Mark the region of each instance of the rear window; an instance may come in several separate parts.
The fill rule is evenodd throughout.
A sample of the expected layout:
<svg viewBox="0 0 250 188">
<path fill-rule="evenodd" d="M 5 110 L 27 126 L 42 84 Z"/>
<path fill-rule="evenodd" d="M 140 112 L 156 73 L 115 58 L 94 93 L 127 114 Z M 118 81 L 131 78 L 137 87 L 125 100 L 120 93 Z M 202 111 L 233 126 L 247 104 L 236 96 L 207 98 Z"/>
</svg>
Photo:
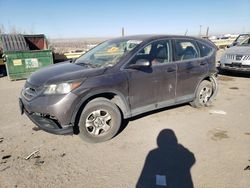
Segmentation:
<svg viewBox="0 0 250 188">
<path fill-rule="evenodd" d="M 204 57 L 210 55 L 211 51 L 212 53 L 212 48 L 202 43 L 198 42 L 199 47 L 200 49 L 200 53 L 201 57 Z"/>
</svg>

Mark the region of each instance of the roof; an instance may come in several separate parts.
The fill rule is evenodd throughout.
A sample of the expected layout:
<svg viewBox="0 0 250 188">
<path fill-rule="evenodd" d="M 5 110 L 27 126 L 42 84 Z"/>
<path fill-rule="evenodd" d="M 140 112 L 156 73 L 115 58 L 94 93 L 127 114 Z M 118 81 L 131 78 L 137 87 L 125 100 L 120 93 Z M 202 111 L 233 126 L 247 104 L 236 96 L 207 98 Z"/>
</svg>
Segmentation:
<svg viewBox="0 0 250 188">
<path fill-rule="evenodd" d="M 190 38 L 197 39 L 199 38 L 189 36 L 177 35 L 170 35 L 158 34 L 160 35 L 154 34 L 147 34 L 145 35 L 135 35 L 120 37 L 117 39 L 122 39 L 123 37 L 123 39 L 140 40 L 151 40 L 165 38 Z"/>
<path fill-rule="evenodd" d="M 149 34 L 147 35 L 138 35 L 126 36 L 113 39 L 114 40 L 119 40 L 123 39 L 128 40 L 140 40 L 144 42 L 149 42 L 153 40 L 168 38 L 180 38 L 187 39 L 198 40 L 202 42 L 204 42 L 215 48 L 217 48 L 214 44 L 214 43 L 207 39 L 204 39 L 196 37 L 191 36 L 177 35 L 169 35 L 159 34 L 161 35 L 153 34 Z"/>
</svg>

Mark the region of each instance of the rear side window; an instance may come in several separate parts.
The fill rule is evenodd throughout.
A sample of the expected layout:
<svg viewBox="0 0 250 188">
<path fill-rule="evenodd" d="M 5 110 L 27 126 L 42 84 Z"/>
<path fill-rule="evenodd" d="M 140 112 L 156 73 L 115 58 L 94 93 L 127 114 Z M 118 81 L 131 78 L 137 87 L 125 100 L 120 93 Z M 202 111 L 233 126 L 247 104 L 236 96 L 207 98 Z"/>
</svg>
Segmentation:
<svg viewBox="0 0 250 188">
<path fill-rule="evenodd" d="M 198 50 L 196 45 L 194 41 L 187 40 L 183 39 L 178 39 L 176 40 L 175 41 L 175 57 L 176 61 L 186 60 L 191 59 L 198 58 L 199 56 Z"/>
<path fill-rule="evenodd" d="M 199 42 L 198 45 L 199 45 L 201 57 L 204 57 L 210 55 L 211 51 L 212 53 L 212 48 L 204 44 Z"/>
</svg>

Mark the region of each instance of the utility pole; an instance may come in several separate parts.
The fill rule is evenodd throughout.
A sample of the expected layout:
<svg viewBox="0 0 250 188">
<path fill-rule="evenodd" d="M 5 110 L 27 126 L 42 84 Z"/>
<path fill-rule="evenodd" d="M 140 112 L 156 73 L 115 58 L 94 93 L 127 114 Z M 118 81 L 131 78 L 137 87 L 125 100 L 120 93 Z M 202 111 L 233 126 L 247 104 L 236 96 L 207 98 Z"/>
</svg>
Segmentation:
<svg viewBox="0 0 250 188">
<path fill-rule="evenodd" d="M 187 35 L 188 31 L 188 29 L 186 29 L 185 33 L 185 37 Z"/>
<path fill-rule="evenodd" d="M 200 36 L 201 38 L 201 33 L 202 25 L 200 25 L 199 37 Z"/>
<path fill-rule="evenodd" d="M 123 28 L 122 26 L 122 37 L 125 36 L 124 26 Z"/>
<path fill-rule="evenodd" d="M 206 38 L 208 38 L 209 32 L 209 27 L 207 27 L 206 36 Z"/>
</svg>

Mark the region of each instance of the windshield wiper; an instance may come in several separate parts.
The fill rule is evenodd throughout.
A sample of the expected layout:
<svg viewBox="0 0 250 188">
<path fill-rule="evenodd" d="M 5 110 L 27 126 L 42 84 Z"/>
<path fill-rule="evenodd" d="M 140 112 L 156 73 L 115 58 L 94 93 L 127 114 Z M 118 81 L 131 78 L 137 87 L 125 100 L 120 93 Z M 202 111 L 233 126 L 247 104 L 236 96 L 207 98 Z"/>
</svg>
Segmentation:
<svg viewBox="0 0 250 188">
<path fill-rule="evenodd" d="M 84 62 L 80 62 L 78 63 L 74 63 L 81 66 L 84 66 L 94 68 L 98 67 L 99 66 L 89 63 Z"/>
</svg>

